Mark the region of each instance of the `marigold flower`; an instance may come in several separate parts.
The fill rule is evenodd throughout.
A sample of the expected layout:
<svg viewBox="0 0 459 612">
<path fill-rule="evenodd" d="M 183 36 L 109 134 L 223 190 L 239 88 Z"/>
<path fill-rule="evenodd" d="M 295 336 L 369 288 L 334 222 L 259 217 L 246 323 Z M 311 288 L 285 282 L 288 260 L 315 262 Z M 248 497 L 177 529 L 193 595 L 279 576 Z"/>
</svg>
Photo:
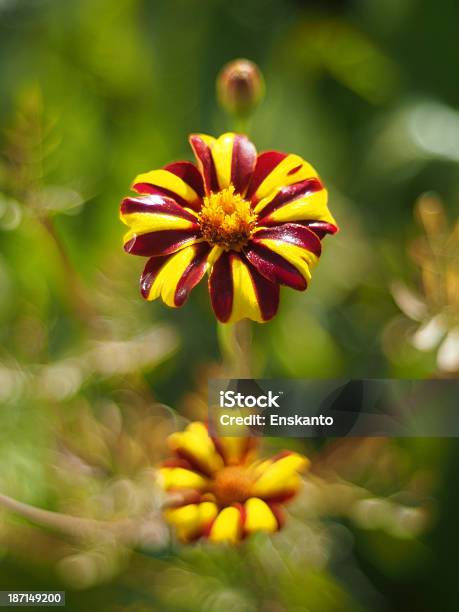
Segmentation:
<svg viewBox="0 0 459 612">
<path fill-rule="evenodd" d="M 165 519 L 174 527 L 180 540 L 187 542 L 204 537 L 216 542 L 224 541 L 235 543 L 252 533 L 260 531 L 270 533 L 277 531 L 283 524 L 282 504 L 294 497 L 298 490 L 301 482 L 298 472 L 310 463 L 306 458 L 294 452 L 285 451 L 270 459 L 262 461 L 256 459 L 256 450 L 253 438 L 212 438 L 202 422 L 193 422 L 182 432 L 172 434 L 169 438 L 169 445 L 175 457 L 165 462 L 160 470 L 162 485 L 167 492 L 183 492 L 186 502 L 182 505 L 165 509 Z"/>
<path fill-rule="evenodd" d="M 311 278 L 311 270 L 321 254 L 321 240 L 325 234 L 337 232 L 337 225 L 327 207 L 327 192 L 313 167 L 297 155 L 269 151 L 257 155 L 255 147 L 243 134 L 226 133 L 216 139 L 206 135 L 191 135 L 190 142 L 197 160 L 197 166 L 187 161 L 171 163 L 163 168 L 137 176 L 131 188 L 140 195 L 125 198 L 121 205 L 121 220 L 130 227 L 124 239 L 124 248 L 129 253 L 149 258 L 141 278 L 141 294 L 149 301 L 160 297 L 169 307 L 181 307 L 190 293 L 208 270 L 211 302 L 216 316 L 221 322 L 234 322 L 246 317 L 262 323 L 276 315 L 279 301 L 279 285 L 285 285 L 297 290 L 305 290 Z"/>
</svg>

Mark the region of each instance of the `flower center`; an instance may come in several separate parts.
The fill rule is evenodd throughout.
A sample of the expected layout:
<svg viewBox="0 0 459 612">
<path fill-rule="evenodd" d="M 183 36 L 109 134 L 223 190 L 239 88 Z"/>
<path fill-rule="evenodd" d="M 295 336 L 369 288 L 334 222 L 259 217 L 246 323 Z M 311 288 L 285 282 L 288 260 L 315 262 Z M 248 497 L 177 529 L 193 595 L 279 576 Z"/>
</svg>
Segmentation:
<svg viewBox="0 0 459 612">
<path fill-rule="evenodd" d="M 234 186 L 231 186 L 216 193 L 212 193 L 204 198 L 204 203 L 199 215 L 199 220 L 203 238 L 212 245 L 218 245 L 223 247 L 227 250 L 240 250 L 248 241 L 256 224 L 257 216 L 251 208 L 250 202 L 246 201 L 241 195 L 234 193 Z"/>
<path fill-rule="evenodd" d="M 214 480 L 213 491 L 219 504 L 225 506 L 237 502 L 245 502 L 250 496 L 253 478 L 250 472 L 245 468 L 235 466 L 233 467 L 227 467 L 218 472 Z"/>
</svg>

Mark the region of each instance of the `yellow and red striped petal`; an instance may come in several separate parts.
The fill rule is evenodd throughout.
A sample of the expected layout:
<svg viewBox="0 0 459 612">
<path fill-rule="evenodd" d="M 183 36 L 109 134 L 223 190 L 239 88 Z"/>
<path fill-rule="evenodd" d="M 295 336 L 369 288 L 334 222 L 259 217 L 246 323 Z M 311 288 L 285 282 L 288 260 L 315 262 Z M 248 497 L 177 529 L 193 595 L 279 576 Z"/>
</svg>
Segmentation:
<svg viewBox="0 0 459 612">
<path fill-rule="evenodd" d="M 244 194 L 251 179 L 255 167 L 257 155 L 255 147 L 245 135 L 232 133 L 225 133 L 217 139 L 201 134 L 194 134 L 189 138 L 203 175 L 207 193 L 214 192 L 233 186 L 236 193 Z"/>
<path fill-rule="evenodd" d="M 193 134 L 189 136 L 189 141 L 194 153 L 200 171 L 203 179 L 205 192 L 207 194 L 218 191 L 218 182 L 215 168 L 211 152 L 211 148 L 215 140 L 213 137 L 202 134 Z"/>
<path fill-rule="evenodd" d="M 159 474 L 162 486 L 166 492 L 167 491 L 178 489 L 194 489 L 200 491 L 204 491 L 209 485 L 208 480 L 200 474 L 192 470 L 179 467 L 175 468 L 171 467 L 164 467 L 159 469 Z"/>
<path fill-rule="evenodd" d="M 272 282 L 286 285 L 298 290 L 305 290 L 311 277 L 311 269 L 316 263 L 321 253 L 321 245 L 320 240 L 316 234 L 306 227 L 298 224 L 288 223 L 268 228 L 262 228 L 254 233 L 250 242 L 244 251 L 247 258 L 265 278 Z"/>
<path fill-rule="evenodd" d="M 200 228 L 196 216 L 183 208 L 172 199 L 157 195 L 126 197 L 121 204 L 120 215 L 121 220 L 130 228 L 124 238 L 124 247 L 127 252 L 137 255 L 146 256 L 166 255 L 174 252 L 186 245 L 196 242 L 200 233 Z"/>
<path fill-rule="evenodd" d="M 253 174 L 246 193 L 246 197 L 251 200 L 255 205 L 256 199 L 255 195 L 258 189 L 263 182 L 270 174 L 287 156 L 287 154 L 276 151 L 267 151 L 258 155 Z"/>
<path fill-rule="evenodd" d="M 291 452 L 286 452 L 270 461 L 263 462 L 258 468 L 258 478 L 254 483 L 252 489 L 253 496 L 260 497 L 266 499 L 280 499 L 287 498 L 295 494 L 299 487 L 300 483 L 298 472 L 305 469 L 309 464 L 309 460 L 301 455 Z"/>
<path fill-rule="evenodd" d="M 222 458 L 216 449 L 214 443 L 208 433 L 207 427 L 203 423 L 197 422 L 193 422 L 182 432 L 178 432 L 171 435 L 168 440 L 171 450 L 181 457 L 185 458 L 197 469 L 205 474 L 209 475 L 224 467 L 224 463 Z"/>
<path fill-rule="evenodd" d="M 135 179 L 131 188 L 141 194 L 145 194 L 160 195 L 172 198 L 181 206 L 199 211 L 202 205 L 202 198 L 204 195 L 204 187 L 201 174 L 194 164 L 185 161 L 170 164 L 161 169 L 152 171 L 138 175 Z"/>
<path fill-rule="evenodd" d="M 170 524 L 174 526 L 178 537 L 183 541 L 189 541 L 199 537 L 208 530 L 209 526 L 214 520 L 218 513 L 218 509 L 215 503 L 211 502 L 203 502 L 199 504 L 190 504 L 177 508 L 172 508 L 165 510 L 164 517 Z"/>
<path fill-rule="evenodd" d="M 210 528 L 208 536 L 211 541 L 216 542 L 226 542 L 235 544 L 241 540 L 243 533 L 243 519 L 240 507 L 230 506 L 223 509 L 218 515 L 212 524 Z"/>
<path fill-rule="evenodd" d="M 317 173 L 311 165 L 298 155 L 291 154 L 287 155 L 282 153 L 271 151 L 258 156 L 257 162 L 247 194 L 254 206 L 264 198 L 271 196 L 280 188 L 310 179 L 317 178 Z"/>
<path fill-rule="evenodd" d="M 259 226 L 290 222 L 300 222 L 314 229 L 319 229 L 326 233 L 335 233 L 337 229 L 336 223 L 327 206 L 328 195 L 321 182 L 318 178 L 309 178 L 290 185 L 281 186 L 259 201 L 255 207 L 255 211 L 259 216 Z"/>
<path fill-rule="evenodd" d="M 247 534 L 262 531 L 260 532 L 273 533 L 279 529 L 279 524 L 277 518 L 268 504 L 259 498 L 254 497 L 247 500 L 244 506 L 245 510 L 244 531 Z"/>
<path fill-rule="evenodd" d="M 160 257 L 153 257 L 149 259 L 142 274 L 140 283 L 142 296 L 149 301 L 160 298 L 169 306 L 176 308 L 181 307 L 186 301 L 192 289 L 199 283 L 208 268 L 207 257 L 211 249 L 208 244 L 201 242 L 190 246 L 186 247 L 171 255 Z"/>
<path fill-rule="evenodd" d="M 279 286 L 264 277 L 240 254 L 233 251 L 224 251 L 212 266 L 209 278 L 209 290 L 213 309 L 217 318 L 223 323 L 234 322 L 244 318 L 248 318 L 260 322 L 268 321 L 276 314 L 279 302 Z"/>
</svg>

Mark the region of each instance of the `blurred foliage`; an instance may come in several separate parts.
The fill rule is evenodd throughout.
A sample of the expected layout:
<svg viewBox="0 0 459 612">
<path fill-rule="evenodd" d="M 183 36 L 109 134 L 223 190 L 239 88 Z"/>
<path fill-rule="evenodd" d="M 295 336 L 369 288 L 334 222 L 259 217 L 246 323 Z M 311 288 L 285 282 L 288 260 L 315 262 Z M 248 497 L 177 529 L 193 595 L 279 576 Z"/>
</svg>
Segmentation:
<svg viewBox="0 0 459 612">
<path fill-rule="evenodd" d="M 178 311 L 140 300 L 137 287 L 142 261 L 122 254 L 118 205 L 135 174 L 190 156 L 185 136 L 192 131 L 218 133 L 229 127 L 215 100 L 215 78 L 225 61 L 246 56 L 261 66 L 268 90 L 252 123 L 252 136 L 258 148 L 298 152 L 317 167 L 330 191 L 331 206 L 342 232 L 329 241 L 308 292 L 283 291 L 280 313 L 272 323 L 254 328 L 255 375 L 269 377 L 399 377 L 458 376 L 451 364 L 457 354 L 457 217 L 459 197 L 459 51 L 457 2 L 450 0 L 326 0 L 250 0 L 117 0 L 0 0 L 0 491 L 41 507 L 98 519 L 137 515 L 154 493 L 149 470 L 161 456 L 165 436 L 187 419 L 204 416 L 206 377 L 220 373 L 217 335 L 204 286 L 195 290 L 185 308 Z M 255 538 L 236 550 L 198 545 L 185 550 L 131 551 L 105 542 L 69 543 L 2 512 L 0 516 L 0 589 L 68 589 L 68 609 L 155 610 L 340 611 L 457 610 L 455 558 L 459 496 L 455 488 L 459 451 L 456 440 L 415 439 L 391 441 L 294 442 L 312 458 L 314 470 L 285 530 L 273 538 Z M 426 279 L 432 271 L 431 255 L 425 250 L 415 204 L 424 192 L 440 194 L 444 226 L 433 246 L 441 286 L 450 283 L 446 302 Z M 438 343 L 419 341 L 419 329 L 406 322 L 423 291 L 425 316 L 412 317 L 426 326 L 435 316 L 448 316 L 448 369 L 437 353 Z M 444 261 L 454 270 L 445 277 Z M 428 242 L 433 233 L 423 223 Z"/>
</svg>

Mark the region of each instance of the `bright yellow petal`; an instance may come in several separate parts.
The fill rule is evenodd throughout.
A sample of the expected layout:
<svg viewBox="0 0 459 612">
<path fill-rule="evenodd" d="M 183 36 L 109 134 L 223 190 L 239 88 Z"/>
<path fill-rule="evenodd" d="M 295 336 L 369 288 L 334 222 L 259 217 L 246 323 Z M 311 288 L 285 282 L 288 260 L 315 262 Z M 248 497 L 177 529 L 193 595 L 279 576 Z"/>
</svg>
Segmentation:
<svg viewBox="0 0 459 612">
<path fill-rule="evenodd" d="M 241 259 L 234 257 L 231 261 L 232 268 L 233 288 L 233 306 L 229 323 L 236 322 L 244 318 L 248 318 L 258 322 L 264 322 L 260 309 L 252 278 L 248 269 Z"/>
<path fill-rule="evenodd" d="M 203 531 L 212 521 L 217 516 L 218 510 L 216 504 L 209 502 L 203 502 L 199 504 L 191 504 L 177 508 L 167 509 L 164 513 L 164 517 L 170 524 L 174 526 L 178 537 L 182 540 L 186 541 L 192 538 L 199 536 Z"/>
<path fill-rule="evenodd" d="M 240 540 L 242 531 L 241 516 L 240 510 L 234 507 L 227 507 L 221 511 L 213 523 L 209 536 L 209 540 L 216 542 L 225 542 L 236 543 Z"/>
<path fill-rule="evenodd" d="M 202 423 L 196 422 L 189 425 L 185 431 L 172 434 L 169 438 L 169 443 L 170 447 L 173 451 L 184 455 L 192 460 L 202 469 L 208 473 L 213 473 L 224 466 L 223 461 L 221 457 L 216 450 L 212 439 L 209 437 L 207 429 Z"/>
<path fill-rule="evenodd" d="M 180 489 L 184 488 L 195 489 L 200 491 L 205 490 L 208 486 L 208 481 L 199 474 L 191 470 L 179 467 L 166 467 L 160 469 L 159 473 L 163 487 L 166 491 L 172 489 Z"/>
<path fill-rule="evenodd" d="M 269 497 L 281 494 L 288 491 L 294 490 L 298 487 L 299 481 L 296 476 L 297 472 L 306 468 L 310 463 L 308 459 L 296 453 L 290 453 L 266 466 L 266 467 L 254 484 L 252 490 L 253 496 Z"/>
<path fill-rule="evenodd" d="M 222 135 L 212 143 L 211 150 L 218 181 L 220 189 L 224 189 L 229 187 L 231 183 L 231 174 L 232 162 L 233 148 L 235 133 L 226 133 Z"/>
<path fill-rule="evenodd" d="M 328 193 L 325 189 L 312 193 L 294 200 L 281 206 L 265 217 L 271 222 L 282 223 L 308 220 L 309 221 L 322 221 L 336 225 L 336 221 L 330 212 L 327 205 L 328 197 Z M 263 209 L 273 200 L 277 193 L 277 191 L 260 201 L 255 208 L 256 213 L 263 217 Z"/>
<path fill-rule="evenodd" d="M 191 204 L 199 200 L 199 196 L 189 184 L 184 181 L 178 176 L 168 170 L 160 169 L 138 175 L 135 179 L 132 187 L 139 184 L 150 184 L 167 190 L 179 196 Z"/>
<path fill-rule="evenodd" d="M 207 258 L 209 269 L 221 255 L 224 251 L 224 249 L 220 246 L 216 245 L 211 248 L 211 250 Z"/>
<path fill-rule="evenodd" d="M 133 237 L 137 235 L 164 230 L 176 230 L 193 228 L 195 224 L 189 220 L 182 217 L 172 215 L 162 214 L 133 213 L 121 216 L 122 222 L 130 227 L 130 231 L 124 236 L 124 242 L 128 242 Z"/>
<path fill-rule="evenodd" d="M 246 517 L 245 521 L 244 528 L 247 533 L 252 533 L 258 531 L 272 533 L 278 530 L 278 523 L 276 518 L 268 505 L 262 500 L 258 498 L 250 498 L 245 504 Z"/>
</svg>

